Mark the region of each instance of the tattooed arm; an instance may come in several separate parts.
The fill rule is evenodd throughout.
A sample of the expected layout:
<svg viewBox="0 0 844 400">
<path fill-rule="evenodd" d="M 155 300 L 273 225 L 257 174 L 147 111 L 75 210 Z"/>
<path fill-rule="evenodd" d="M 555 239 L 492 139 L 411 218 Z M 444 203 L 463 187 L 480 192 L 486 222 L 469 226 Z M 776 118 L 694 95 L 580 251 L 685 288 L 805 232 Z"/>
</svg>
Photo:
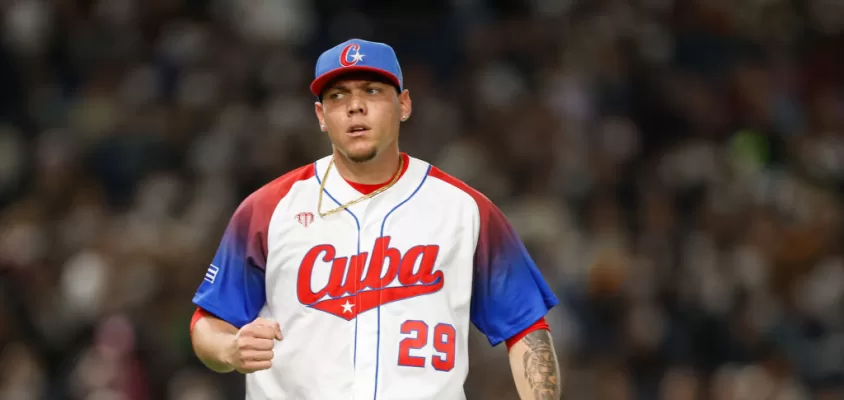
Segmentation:
<svg viewBox="0 0 844 400">
<path fill-rule="evenodd" d="M 561 396 L 561 375 L 558 361 L 551 337 L 550 332 L 544 329 L 539 329 L 528 334 L 511 347 L 509 354 L 511 368 L 519 395 L 522 400 L 558 400 Z"/>
</svg>

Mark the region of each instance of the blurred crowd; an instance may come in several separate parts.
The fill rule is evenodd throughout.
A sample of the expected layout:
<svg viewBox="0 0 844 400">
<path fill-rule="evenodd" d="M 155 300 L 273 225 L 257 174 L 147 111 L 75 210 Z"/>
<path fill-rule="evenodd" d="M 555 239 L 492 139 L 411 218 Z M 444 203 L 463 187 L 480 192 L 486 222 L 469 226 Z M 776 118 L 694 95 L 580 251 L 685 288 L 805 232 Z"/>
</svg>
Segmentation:
<svg viewBox="0 0 844 400">
<path fill-rule="evenodd" d="M 193 297 L 232 210 L 247 194 L 279 175 L 329 153 L 330 145 L 318 128 L 308 87 L 318 53 L 352 36 L 391 43 L 397 51 L 414 104 L 414 115 L 401 131 L 401 150 L 429 161 L 487 194 L 510 218 L 562 302 L 548 317 L 565 370 L 567 399 L 644 400 L 844 399 L 844 12 L 844 2 L 833 0 L 426 0 L 9 0 L 0 2 L 0 376 L 0 399 L 144 400 L 149 399 L 210 400 L 242 398 L 242 376 L 208 373 L 192 354 L 188 329 Z M 493 348 L 475 331 L 472 338 L 468 399 L 515 399 L 516 395 L 503 346 Z"/>
</svg>

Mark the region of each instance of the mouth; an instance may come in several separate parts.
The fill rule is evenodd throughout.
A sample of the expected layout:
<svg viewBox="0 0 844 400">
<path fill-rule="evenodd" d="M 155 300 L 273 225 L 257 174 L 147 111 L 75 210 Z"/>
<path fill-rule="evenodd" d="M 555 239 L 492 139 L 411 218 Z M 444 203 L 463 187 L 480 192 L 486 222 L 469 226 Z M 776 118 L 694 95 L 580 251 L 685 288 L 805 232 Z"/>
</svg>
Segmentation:
<svg viewBox="0 0 844 400">
<path fill-rule="evenodd" d="M 355 124 L 350 126 L 347 130 L 347 135 L 351 136 L 352 137 L 358 137 L 363 135 L 372 129 L 367 125 L 363 124 Z"/>
</svg>

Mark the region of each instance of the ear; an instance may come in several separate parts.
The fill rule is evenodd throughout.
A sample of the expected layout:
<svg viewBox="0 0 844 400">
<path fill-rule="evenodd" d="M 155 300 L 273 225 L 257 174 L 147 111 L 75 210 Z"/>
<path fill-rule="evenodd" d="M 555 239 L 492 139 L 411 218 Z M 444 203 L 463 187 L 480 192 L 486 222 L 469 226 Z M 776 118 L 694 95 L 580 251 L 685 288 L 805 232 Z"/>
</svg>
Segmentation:
<svg viewBox="0 0 844 400">
<path fill-rule="evenodd" d="M 411 116 L 412 112 L 412 101 L 408 90 L 404 89 L 398 97 L 400 109 L 401 114 L 400 115 L 401 121 L 406 121 Z"/>
<path fill-rule="evenodd" d="M 315 113 L 317 117 L 321 132 L 326 132 L 327 128 L 325 122 L 323 106 L 321 102 L 317 101 L 314 105 L 315 105 Z"/>
</svg>

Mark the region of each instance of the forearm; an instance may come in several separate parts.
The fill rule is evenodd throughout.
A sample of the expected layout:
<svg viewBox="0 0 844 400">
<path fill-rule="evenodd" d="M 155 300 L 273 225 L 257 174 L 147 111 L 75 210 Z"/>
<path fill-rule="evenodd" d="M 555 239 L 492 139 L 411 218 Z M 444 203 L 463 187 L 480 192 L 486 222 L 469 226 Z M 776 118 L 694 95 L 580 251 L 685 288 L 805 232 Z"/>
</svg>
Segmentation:
<svg viewBox="0 0 844 400">
<path fill-rule="evenodd" d="M 509 352 L 510 363 L 517 389 L 522 400 L 558 400 L 561 396 L 561 372 L 549 330 L 541 329 L 529 333 L 512 347 Z"/>
<path fill-rule="evenodd" d="M 224 373 L 233 371 L 235 369 L 228 360 L 227 353 L 238 331 L 234 326 L 213 316 L 206 315 L 197 321 L 191 332 L 191 337 L 194 351 L 198 358 L 210 369 L 216 372 Z"/>
</svg>

